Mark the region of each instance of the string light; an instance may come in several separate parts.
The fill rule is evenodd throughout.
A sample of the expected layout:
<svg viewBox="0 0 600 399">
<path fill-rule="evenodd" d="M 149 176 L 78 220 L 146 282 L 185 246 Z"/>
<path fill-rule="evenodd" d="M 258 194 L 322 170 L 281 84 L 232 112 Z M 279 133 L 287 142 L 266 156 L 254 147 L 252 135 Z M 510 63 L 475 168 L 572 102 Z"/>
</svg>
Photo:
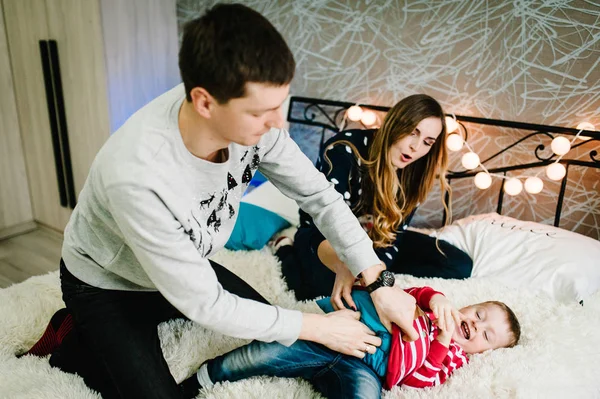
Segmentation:
<svg viewBox="0 0 600 399">
<path fill-rule="evenodd" d="M 579 123 L 576 128 L 579 130 L 595 131 L 595 125 L 592 124 L 592 123 L 585 121 L 580 123 Z M 579 139 L 583 140 L 587 140 L 591 139 L 591 137 L 585 136 L 579 136 Z"/>
<path fill-rule="evenodd" d="M 360 119 L 363 124 L 368 127 L 373 125 L 375 124 L 377 120 L 377 116 L 373 111 L 369 110 L 364 110 Z"/>
<path fill-rule="evenodd" d="M 490 187 L 492 182 L 492 175 L 481 163 L 479 155 L 470 147 L 461 134 L 460 125 L 454 115 L 445 117 L 446 130 L 448 134 L 446 140 L 446 146 L 451 151 L 458 152 L 465 146 L 469 151 L 462 156 L 461 163 L 466 170 L 473 170 L 480 167 L 485 171 L 476 174 L 474 178 L 474 185 L 480 189 L 486 189 Z M 551 147 L 553 153 L 557 155 L 557 159 L 551 164 L 546 167 L 546 175 L 549 179 L 557 181 L 563 179 L 566 175 L 566 167 L 558 162 L 569 152 L 574 141 L 578 138 L 582 140 L 588 140 L 592 137 L 579 136 L 582 131 L 595 131 L 595 127 L 592 123 L 585 121 L 577 124 L 578 134 L 571 140 L 561 136 L 557 136 L 552 140 Z M 524 177 L 509 177 L 493 174 L 496 176 L 505 179 L 504 190 L 507 194 L 514 196 L 520 194 L 524 188 L 529 194 L 539 194 L 543 189 L 545 183 L 537 176 L 526 177 L 524 185 L 520 178 Z M 356 122 L 360 121 L 365 127 L 374 127 L 378 120 L 377 114 L 371 110 L 362 108 L 357 103 L 346 110 L 345 116 L 348 120 Z"/>
<path fill-rule="evenodd" d="M 537 194 L 541 192 L 543 188 L 544 187 L 543 182 L 539 177 L 535 176 L 532 176 L 527 178 L 524 184 L 525 189 L 528 193 L 533 194 Z"/>
<path fill-rule="evenodd" d="M 455 131 L 459 128 L 459 125 L 455 118 L 455 117 L 446 116 L 445 119 L 447 133 L 451 133 Z"/>
<path fill-rule="evenodd" d="M 554 138 L 551 143 L 551 148 L 553 152 L 557 155 L 561 156 L 566 154 L 570 151 L 571 145 L 570 141 L 566 138 L 562 136 L 557 136 L 559 137 Z"/>
<path fill-rule="evenodd" d="M 468 170 L 473 170 L 480 166 L 484 171 L 476 174 L 474 178 L 474 183 L 477 188 L 482 189 L 488 189 L 491 185 L 493 176 L 505 179 L 504 190 L 509 195 L 517 195 L 522 192 L 523 188 L 530 194 L 538 194 L 543 190 L 544 184 L 542 180 L 537 176 L 526 177 L 524 185 L 521 180 L 525 176 L 521 176 L 509 178 L 503 175 L 491 174 L 488 171 L 481 163 L 478 155 L 463 138 L 460 132 L 460 125 L 454 117 L 446 116 L 445 119 L 447 130 L 449 134 L 446 139 L 446 146 L 451 151 L 460 151 L 465 145 L 469 152 L 465 153 L 461 158 L 461 162 L 464 168 Z M 563 179 L 566 175 L 566 169 L 564 165 L 560 163 L 562 157 L 569 152 L 573 143 L 576 139 L 589 140 L 591 137 L 580 137 L 583 130 L 595 131 L 595 126 L 589 122 L 582 122 L 576 128 L 580 130 L 571 140 L 562 136 L 555 137 L 552 141 L 551 148 L 553 152 L 557 157 L 554 162 L 546 167 L 546 175 L 549 179 L 557 181 Z M 457 129 L 459 133 L 451 133 Z"/>
<path fill-rule="evenodd" d="M 447 135 L 446 144 L 448 148 L 448 149 L 455 152 L 461 150 L 463 146 L 463 138 L 458 134 L 454 133 Z"/>
<path fill-rule="evenodd" d="M 553 163 L 549 165 L 548 165 L 546 169 L 546 174 L 549 179 L 556 181 L 561 180 L 566 174 L 566 170 L 565 166 L 559 163 Z"/>
<path fill-rule="evenodd" d="M 337 126 L 341 131 L 345 126 L 344 121 L 349 120 L 355 122 L 361 122 L 365 127 L 372 128 L 378 128 L 380 124 L 378 115 L 373 111 L 368 109 L 364 109 L 357 104 L 349 107 L 344 114 L 344 117 L 342 121 L 342 127 Z"/>
<path fill-rule="evenodd" d="M 488 188 L 491 186 L 492 180 L 491 176 L 488 173 L 484 172 L 480 172 L 475 175 L 474 179 L 474 183 L 476 187 L 483 190 Z"/>
<path fill-rule="evenodd" d="M 512 196 L 516 196 L 517 195 L 521 192 L 523 188 L 523 183 L 519 180 L 521 179 L 515 178 L 514 177 L 509 179 L 505 182 L 504 189 L 504 191 L 508 194 Z"/>
<path fill-rule="evenodd" d="M 470 170 L 474 169 L 478 167 L 480 163 L 480 159 L 478 155 L 474 152 L 470 151 L 472 152 L 465 153 L 462 158 L 461 161 L 462 165 L 468 170 Z"/>
<path fill-rule="evenodd" d="M 354 106 L 349 107 L 346 113 L 348 119 L 355 122 L 361 120 L 362 115 L 363 111 L 361 107 L 357 105 L 352 105 Z"/>
</svg>

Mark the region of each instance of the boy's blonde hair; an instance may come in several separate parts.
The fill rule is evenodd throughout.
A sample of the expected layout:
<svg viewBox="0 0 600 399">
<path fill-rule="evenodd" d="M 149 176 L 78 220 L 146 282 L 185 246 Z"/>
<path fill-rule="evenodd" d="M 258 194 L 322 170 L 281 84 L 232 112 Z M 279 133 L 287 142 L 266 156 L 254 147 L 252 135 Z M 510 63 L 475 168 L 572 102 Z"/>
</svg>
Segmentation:
<svg viewBox="0 0 600 399">
<path fill-rule="evenodd" d="M 512 335 L 512 339 L 508 342 L 510 343 L 504 347 L 508 348 L 512 348 L 519 342 L 521 334 L 521 329 L 520 324 L 515 314 L 510 307 L 508 307 L 505 303 L 498 301 L 487 301 L 480 304 L 481 305 L 490 304 L 495 305 L 501 308 L 506 314 L 510 332 Z"/>
</svg>

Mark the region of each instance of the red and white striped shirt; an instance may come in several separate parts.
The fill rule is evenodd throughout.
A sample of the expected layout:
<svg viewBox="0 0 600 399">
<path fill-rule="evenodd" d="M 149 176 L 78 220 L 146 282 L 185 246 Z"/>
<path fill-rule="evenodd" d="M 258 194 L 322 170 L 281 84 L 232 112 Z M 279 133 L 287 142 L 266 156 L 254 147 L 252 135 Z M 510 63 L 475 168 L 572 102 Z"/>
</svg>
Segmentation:
<svg viewBox="0 0 600 399">
<path fill-rule="evenodd" d="M 468 363 L 468 359 L 462 348 L 452 340 L 448 348 L 435 339 L 438 334 L 438 328 L 430 321 L 435 318 L 429 307 L 429 302 L 432 296 L 440 293 L 428 287 L 406 289 L 405 291 L 414 296 L 419 307 L 428 313 L 417 318 L 413 324 L 419 335 L 419 339 L 412 342 L 404 342 L 401 337 L 401 330 L 393 324 L 391 348 L 388 361 L 388 368 L 385 380 L 385 388 L 389 389 L 396 385 L 401 385 L 419 388 L 434 386 L 444 383 L 453 371 Z"/>
</svg>

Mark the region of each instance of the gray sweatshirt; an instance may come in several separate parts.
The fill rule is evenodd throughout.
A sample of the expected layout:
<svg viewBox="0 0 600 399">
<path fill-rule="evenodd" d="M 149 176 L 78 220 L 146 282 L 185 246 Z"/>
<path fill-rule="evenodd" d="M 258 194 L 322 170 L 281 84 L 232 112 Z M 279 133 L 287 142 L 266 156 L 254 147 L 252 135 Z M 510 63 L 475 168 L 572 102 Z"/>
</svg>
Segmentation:
<svg viewBox="0 0 600 399">
<path fill-rule="evenodd" d="M 206 328 L 231 336 L 268 342 L 276 340 L 288 346 L 298 338 L 302 322 L 302 313 L 241 298 L 224 290 L 216 278 L 207 258 L 223 247 L 230 235 L 236 220 L 241 197 L 257 168 L 283 193 L 296 201 L 303 210 L 312 216 L 317 226 L 355 275 L 380 261 L 372 249 L 372 243 L 337 191 L 303 154 L 284 129 L 273 129 L 263 136 L 258 144 L 252 147 L 230 144 L 228 161 L 221 163 L 212 163 L 195 157 L 185 147 L 178 126 L 178 113 L 185 96 L 183 85 L 179 85 L 151 102 L 136 113 L 106 142 L 94 160 L 77 205 L 66 228 L 62 254 L 66 267 L 77 278 L 93 286 L 105 289 L 140 291 L 158 291 L 183 314 Z"/>
</svg>

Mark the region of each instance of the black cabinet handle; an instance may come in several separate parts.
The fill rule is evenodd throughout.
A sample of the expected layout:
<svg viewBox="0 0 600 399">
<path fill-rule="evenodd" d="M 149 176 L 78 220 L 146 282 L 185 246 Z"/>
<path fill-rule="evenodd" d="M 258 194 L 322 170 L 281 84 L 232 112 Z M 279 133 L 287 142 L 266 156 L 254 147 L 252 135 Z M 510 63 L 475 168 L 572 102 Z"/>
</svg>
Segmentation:
<svg viewBox="0 0 600 399">
<path fill-rule="evenodd" d="M 45 90 L 49 119 L 52 143 L 55 165 L 59 194 L 60 202 L 61 206 L 67 207 L 68 203 L 64 172 L 62 158 L 62 152 L 60 142 L 58 123 L 56 115 L 56 108 L 53 85 L 52 73 L 49 54 L 48 42 L 40 39 L 39 44 L 44 80 Z"/>
<path fill-rule="evenodd" d="M 68 206 L 73 210 L 76 204 L 76 199 L 71 159 L 67 124 L 64 99 L 62 87 L 62 83 L 57 42 L 53 39 L 48 41 L 50 63 L 52 71 L 54 94 L 56 102 L 56 112 L 58 123 L 58 129 L 62 152 L 62 158 L 64 167 L 64 171 Z"/>
</svg>

